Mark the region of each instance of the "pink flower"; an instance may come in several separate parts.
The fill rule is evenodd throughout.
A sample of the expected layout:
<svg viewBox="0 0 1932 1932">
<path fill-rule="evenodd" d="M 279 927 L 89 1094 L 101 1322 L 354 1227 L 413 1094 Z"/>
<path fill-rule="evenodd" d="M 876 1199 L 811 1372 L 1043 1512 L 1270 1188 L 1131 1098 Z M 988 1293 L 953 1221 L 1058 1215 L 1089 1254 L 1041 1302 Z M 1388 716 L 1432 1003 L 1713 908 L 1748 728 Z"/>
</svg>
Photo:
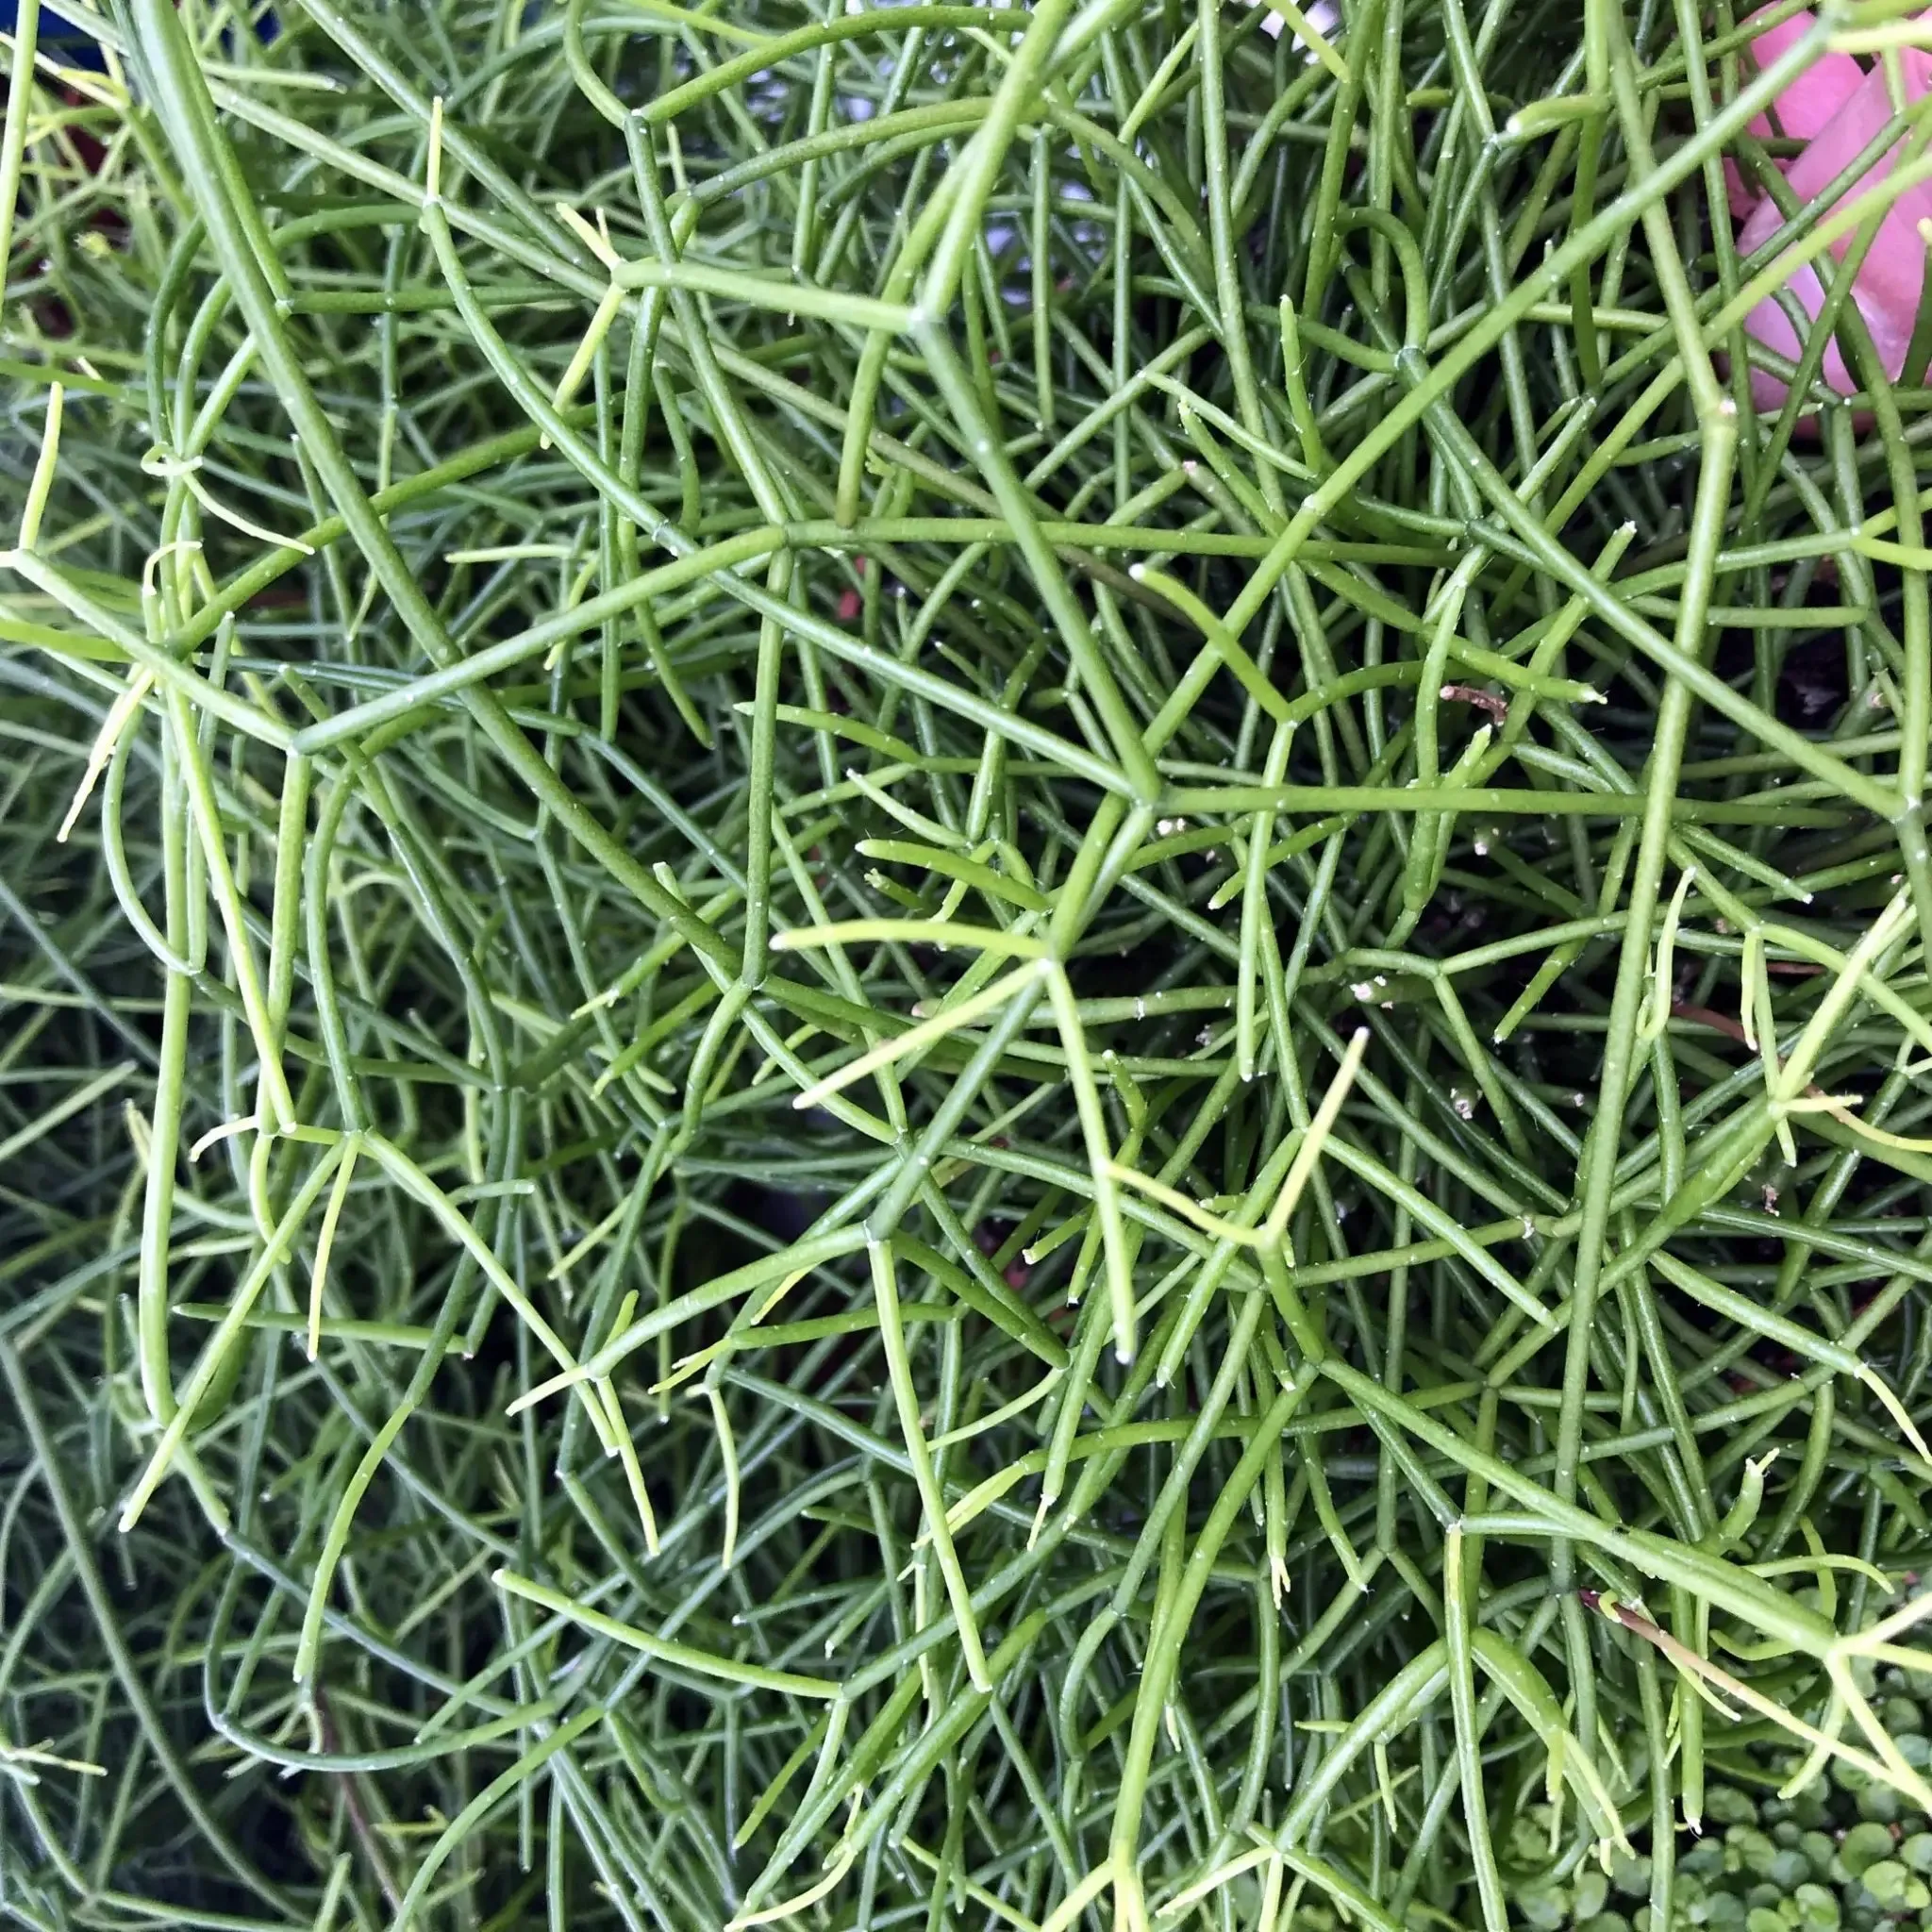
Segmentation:
<svg viewBox="0 0 1932 1932">
<path fill-rule="evenodd" d="M 1774 105 L 1778 125 L 1774 129 L 1770 114 L 1759 114 L 1748 124 L 1748 133 L 1762 142 L 1778 134 L 1806 142 L 1818 135 L 1864 79 L 1864 72 L 1851 56 L 1829 52 L 1780 92 Z M 1811 13 L 1801 12 L 1756 36 L 1745 55 L 1760 69 L 1770 66 L 1815 25 Z M 1755 187 L 1747 185 L 1737 164 L 1728 160 L 1724 163 L 1731 210 L 1740 220 L 1749 215 L 1759 197 Z M 1767 7 L 1745 21 L 1745 26 L 1774 8 Z"/>
<path fill-rule="evenodd" d="M 1789 185 L 1801 204 L 1818 196 L 1894 117 L 1883 70 L 1863 74 L 1845 57 L 1829 55 L 1778 99 L 1777 111 L 1788 130 L 1809 128 L 1808 143 L 1788 167 Z M 1854 281 L 1851 298 L 1871 335 L 1885 374 L 1894 379 L 1900 375 L 1915 323 L 1925 273 L 1926 249 L 1918 230 L 1921 221 L 1932 218 L 1932 183 L 1908 189 L 1889 207 Z M 1758 342 L 1795 362 L 1802 352 L 1799 335 L 1778 298 L 1767 298 L 1745 319 L 1745 331 Z M 1773 238 L 1784 223 L 1776 204 L 1767 196 L 1750 211 L 1737 239 L 1739 253 L 1747 257 Z M 1932 56 L 1910 46 L 1900 51 L 1899 65 L 1907 102 L 1932 91 Z M 1824 307 L 1824 288 L 1809 263 L 1793 266 L 1786 287 L 1807 317 L 1815 319 Z M 1825 349 L 1822 372 L 1824 382 L 1840 395 L 1858 390 L 1835 339 Z M 1859 77 L 1815 127 L 1833 82 L 1813 86 L 1834 61 L 1851 67 Z M 1753 396 L 1760 409 L 1779 408 L 1788 391 L 1783 380 L 1755 368 L 1750 375 Z M 1879 158 L 1836 206 L 1852 203 L 1890 172 L 1898 156 L 1896 146 Z M 1760 48 L 1810 25 L 1807 17 L 1802 16 L 1758 40 Z M 1854 238 L 1848 234 L 1831 244 L 1831 255 L 1841 260 Z"/>
</svg>

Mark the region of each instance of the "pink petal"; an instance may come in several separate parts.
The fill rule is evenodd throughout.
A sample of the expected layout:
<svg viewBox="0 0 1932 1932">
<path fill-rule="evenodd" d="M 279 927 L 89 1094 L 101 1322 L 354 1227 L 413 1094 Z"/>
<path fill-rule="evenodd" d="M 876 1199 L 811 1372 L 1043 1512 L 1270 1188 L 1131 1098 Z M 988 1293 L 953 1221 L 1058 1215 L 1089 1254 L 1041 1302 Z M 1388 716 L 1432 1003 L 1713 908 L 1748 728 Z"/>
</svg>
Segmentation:
<svg viewBox="0 0 1932 1932">
<path fill-rule="evenodd" d="M 1774 109 L 1786 136 L 1806 141 L 1820 133 L 1865 77 L 1864 72 L 1850 55 L 1833 52 L 1824 55 L 1778 93 Z M 1767 29 L 1751 43 L 1750 54 L 1760 71 L 1770 66 L 1815 25 L 1810 13 L 1798 13 L 1786 22 Z M 1749 125 L 1753 133 L 1766 138 L 1774 132 L 1769 115 L 1757 117 Z"/>
<path fill-rule="evenodd" d="M 1778 94 L 1774 108 L 1784 136 L 1807 141 L 1820 132 L 1864 79 L 1864 72 L 1851 56 L 1828 52 Z M 1757 35 L 1745 51 L 1760 71 L 1770 66 L 1814 25 L 1812 14 L 1803 11 Z M 1730 207 L 1740 219 L 1748 214 L 1757 198 L 1756 191 L 1746 185 L 1736 163 L 1724 162 Z M 1774 134 L 1770 116 L 1761 114 L 1748 124 L 1748 132 L 1761 141 Z M 1746 21 L 1745 25 L 1773 9 L 1765 8 Z"/>
<path fill-rule="evenodd" d="M 1920 221 L 1932 218 L 1932 184 L 1923 184 L 1904 192 L 1888 209 L 1854 283 L 1852 297 L 1872 336 L 1885 373 L 1895 379 L 1903 367 L 1924 280 L 1926 249 L 1917 230 Z M 1884 73 L 1875 71 L 1865 78 L 1791 164 L 1787 174 L 1793 192 L 1802 203 L 1820 193 L 1893 117 Z M 1775 300 L 1766 300 L 1745 321 L 1746 332 L 1767 346 L 1796 359 L 1797 335 Z M 1768 198 L 1753 211 L 1737 239 L 1740 256 L 1755 252 L 1781 227 L 1783 217 Z M 1899 55 L 1907 100 L 1915 100 L 1932 90 L 1932 56 L 1911 47 Z M 1807 315 L 1815 318 L 1823 308 L 1823 287 L 1809 267 L 1795 268 L 1788 285 Z M 1824 380 L 1840 394 L 1857 389 L 1834 341 L 1823 358 Z M 1854 201 L 1890 172 L 1898 153 L 1896 146 L 1879 158 L 1836 207 Z M 1752 389 L 1760 408 L 1777 408 L 1787 391 L 1776 378 L 1753 371 Z M 1853 238 L 1846 235 L 1831 245 L 1833 255 L 1841 259 Z"/>
</svg>

